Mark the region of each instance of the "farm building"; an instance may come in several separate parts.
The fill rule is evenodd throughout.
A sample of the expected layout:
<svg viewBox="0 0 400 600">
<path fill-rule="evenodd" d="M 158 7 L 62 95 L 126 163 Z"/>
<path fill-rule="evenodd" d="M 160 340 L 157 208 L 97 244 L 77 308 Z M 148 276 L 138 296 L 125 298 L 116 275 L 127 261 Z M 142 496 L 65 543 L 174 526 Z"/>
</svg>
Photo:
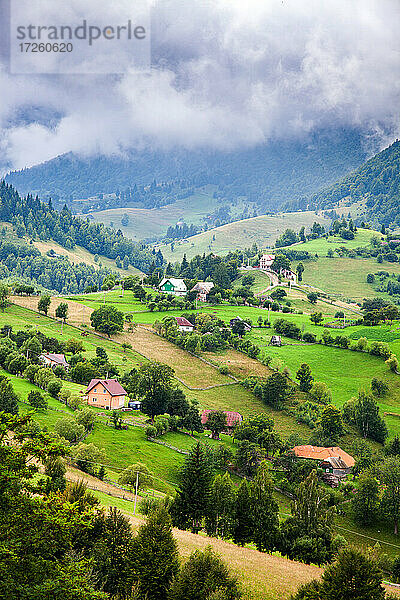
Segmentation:
<svg viewBox="0 0 400 600">
<path fill-rule="evenodd" d="M 293 447 L 293 452 L 298 457 L 318 461 L 320 467 L 324 469 L 325 473 L 333 475 L 335 478 L 339 479 L 344 477 L 349 473 L 350 473 L 355 463 L 354 458 L 339 447 L 320 447 L 307 445 Z"/>
<path fill-rule="evenodd" d="M 189 320 L 184 317 L 175 317 L 180 332 L 191 332 L 194 330 L 194 326 Z"/>
<path fill-rule="evenodd" d="M 263 254 L 260 258 L 259 264 L 259 268 L 262 269 L 270 269 L 275 259 L 275 255 L 265 254 Z"/>
<path fill-rule="evenodd" d="M 202 302 L 206 302 L 207 301 L 207 297 L 214 285 L 212 282 L 206 282 L 200 281 L 190 290 L 193 292 L 197 292 L 197 299 Z"/>
<path fill-rule="evenodd" d="M 165 278 L 160 282 L 159 288 L 161 292 L 178 296 L 185 296 L 187 292 L 187 288 L 185 283 L 184 283 L 183 279 L 171 278 Z"/>
<path fill-rule="evenodd" d="M 236 316 L 236 317 L 230 320 L 230 324 L 231 328 L 236 322 L 243 322 L 245 331 L 251 331 L 252 327 L 252 326 L 245 321 L 239 316 Z"/>
<path fill-rule="evenodd" d="M 124 407 L 126 391 L 116 379 L 92 379 L 89 384 L 86 390 L 86 394 L 87 404 L 111 410 L 118 409 Z"/>
<path fill-rule="evenodd" d="M 53 369 L 58 366 L 63 366 L 67 371 L 69 368 L 69 363 L 67 362 L 64 354 L 43 353 L 39 356 L 39 360 L 46 366 L 48 366 Z"/>
<path fill-rule="evenodd" d="M 227 433 L 232 434 L 234 427 L 239 423 L 243 421 L 243 417 L 240 413 L 232 411 L 222 411 L 225 413 L 227 422 Z M 215 412 L 215 411 L 209 409 L 202 411 L 201 421 L 204 427 L 206 425 L 208 420 L 209 414 Z"/>
<path fill-rule="evenodd" d="M 280 335 L 272 335 L 268 345 L 271 346 L 282 346 L 282 342 L 281 337 Z"/>
</svg>

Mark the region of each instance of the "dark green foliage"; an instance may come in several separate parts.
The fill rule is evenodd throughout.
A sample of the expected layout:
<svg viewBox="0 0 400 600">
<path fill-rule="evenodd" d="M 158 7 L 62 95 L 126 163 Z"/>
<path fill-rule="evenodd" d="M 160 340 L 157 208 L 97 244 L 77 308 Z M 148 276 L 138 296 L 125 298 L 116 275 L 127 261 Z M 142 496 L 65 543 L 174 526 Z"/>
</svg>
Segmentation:
<svg viewBox="0 0 400 600">
<path fill-rule="evenodd" d="M 131 565 L 138 584 L 139 595 L 147 600 L 162 600 L 167 598 L 168 590 L 179 569 L 178 554 L 176 543 L 172 534 L 171 520 L 168 512 L 164 507 L 154 512 L 151 512 L 145 525 L 141 526 L 135 539 L 131 556 Z"/>
<path fill-rule="evenodd" d="M 10 380 L 3 376 L 0 376 L 0 410 L 10 414 L 14 415 L 18 413 L 18 395 L 14 392 L 12 384 Z"/>
<path fill-rule="evenodd" d="M 236 495 L 234 511 L 235 521 L 232 537 L 235 544 L 242 546 L 251 541 L 253 534 L 253 524 L 252 513 L 250 510 L 250 499 L 249 484 L 245 478 L 240 485 Z"/>
<path fill-rule="evenodd" d="M 254 480 L 250 485 L 250 504 L 251 516 L 253 524 L 253 531 L 252 538 L 258 551 L 271 552 L 276 548 L 278 542 L 279 522 L 278 516 L 279 508 L 273 497 L 274 483 L 269 473 L 267 464 L 265 462 L 260 465 Z"/>
<path fill-rule="evenodd" d="M 277 372 L 269 376 L 266 381 L 262 386 L 262 400 L 268 405 L 276 408 L 281 406 L 287 398 L 289 391 L 289 385 L 286 377 L 281 373 Z"/>
<path fill-rule="evenodd" d="M 373 378 L 371 382 L 371 389 L 375 396 L 381 397 L 385 395 L 388 390 L 388 386 L 382 381 L 376 378 Z"/>
<path fill-rule="evenodd" d="M 285 319 L 277 319 L 273 325 L 274 330 L 279 334 L 290 338 L 297 339 L 301 339 L 302 333 L 299 327 L 294 323 Z"/>
<path fill-rule="evenodd" d="M 379 414 L 379 407 L 372 395 L 360 391 L 357 400 L 349 402 L 345 405 L 346 409 L 345 413 L 347 421 L 357 427 L 361 434 L 365 438 L 370 438 L 383 444 L 388 434 L 386 425 L 384 419 Z"/>
<path fill-rule="evenodd" d="M 394 532 L 397 536 L 400 517 L 400 458 L 397 456 L 388 456 L 385 460 L 377 469 L 377 475 L 380 482 L 385 486 L 381 504 L 381 512 L 385 515 L 387 519 L 393 523 L 394 528 Z"/>
<path fill-rule="evenodd" d="M 150 363 L 142 366 L 136 374 L 133 388 L 135 392 L 141 399 L 141 410 L 153 419 L 155 415 L 165 413 L 169 401 L 171 397 L 172 389 L 172 379 L 174 372 L 169 366 L 158 363 Z"/>
<path fill-rule="evenodd" d="M 212 479 L 212 469 L 205 451 L 199 441 L 191 450 L 180 473 L 180 478 L 181 482 L 174 501 L 171 507 L 171 513 L 174 525 L 182 529 L 190 528 L 196 534 L 201 528 L 203 519 L 207 514 L 209 504 L 211 483 Z"/>
<path fill-rule="evenodd" d="M 307 293 L 307 297 L 310 303 L 315 305 L 318 299 L 318 294 L 316 292 L 312 292 L 308 294 Z"/>
<path fill-rule="evenodd" d="M 211 431 L 213 439 L 219 439 L 219 434 L 227 428 L 227 421 L 225 412 L 222 410 L 213 411 L 208 414 L 207 421 L 205 427 Z"/>
<path fill-rule="evenodd" d="M 377 480 L 371 473 L 365 472 L 360 477 L 358 481 L 358 486 L 352 501 L 352 506 L 355 519 L 360 523 L 364 525 L 372 525 L 376 520 L 378 516 L 379 500 L 379 485 Z"/>
<path fill-rule="evenodd" d="M 66 469 L 64 461 L 61 457 L 49 457 L 45 462 L 45 473 L 49 478 L 47 489 L 47 493 L 50 491 L 56 492 L 59 491 L 64 491 L 66 486 L 66 479 L 65 477 Z"/>
<path fill-rule="evenodd" d="M 52 397 L 57 398 L 58 398 L 58 395 L 61 390 L 62 386 L 62 382 L 60 380 L 56 379 L 52 379 L 49 383 L 47 387 L 47 390 Z"/>
<path fill-rule="evenodd" d="M 266 450 L 267 454 L 272 453 L 280 447 L 282 443 L 279 434 L 274 431 L 274 421 L 264 413 L 259 414 L 245 419 L 235 428 L 234 434 L 236 439 L 241 440 L 247 440 L 256 444 Z"/>
<path fill-rule="evenodd" d="M 304 392 L 308 392 L 312 389 L 314 379 L 312 375 L 310 366 L 306 363 L 302 363 L 296 374 L 296 379 L 298 379 L 299 383 L 300 390 Z"/>
<path fill-rule="evenodd" d="M 211 547 L 207 547 L 203 552 L 195 551 L 190 557 L 183 567 L 180 573 L 174 582 L 170 594 L 170 600 L 211 600 L 211 598 L 221 598 L 224 600 L 239 600 L 242 596 L 235 578 L 230 574 L 227 566 L 218 555 L 212 551 Z M 217 592 L 222 592 L 223 596 L 213 596 Z"/>
<path fill-rule="evenodd" d="M 51 297 L 46 294 L 41 296 L 38 302 L 38 311 L 43 313 L 47 315 L 50 305 L 51 301 Z"/>
<path fill-rule="evenodd" d="M 68 304 L 66 303 L 60 303 L 56 309 L 55 313 L 56 317 L 62 319 L 63 323 L 67 320 L 68 314 Z"/>
<path fill-rule="evenodd" d="M 124 321 L 124 317 L 123 313 L 113 306 L 101 306 L 100 308 L 92 312 L 90 317 L 91 323 L 95 330 L 108 335 L 109 336 L 123 330 Z"/>
<path fill-rule="evenodd" d="M 386 444 L 384 450 L 386 455 L 399 456 L 400 456 L 400 439 L 398 435 L 395 436 L 395 437 Z"/>
<path fill-rule="evenodd" d="M 219 474 L 215 477 L 210 490 L 210 501 L 205 522 L 205 528 L 208 535 L 224 538 L 230 538 L 232 531 L 235 516 L 234 512 L 235 492 L 232 481 L 229 474 L 226 471 L 223 476 Z"/>
<path fill-rule="evenodd" d="M 341 411 L 337 408 L 330 404 L 325 407 L 322 412 L 320 419 L 320 425 L 323 435 L 327 438 L 333 440 L 337 440 L 344 433 L 342 417 Z"/>
<path fill-rule="evenodd" d="M 47 401 L 46 400 L 42 394 L 37 390 L 31 390 L 28 395 L 28 401 L 31 406 L 38 409 L 46 410 L 48 405 Z"/>
</svg>

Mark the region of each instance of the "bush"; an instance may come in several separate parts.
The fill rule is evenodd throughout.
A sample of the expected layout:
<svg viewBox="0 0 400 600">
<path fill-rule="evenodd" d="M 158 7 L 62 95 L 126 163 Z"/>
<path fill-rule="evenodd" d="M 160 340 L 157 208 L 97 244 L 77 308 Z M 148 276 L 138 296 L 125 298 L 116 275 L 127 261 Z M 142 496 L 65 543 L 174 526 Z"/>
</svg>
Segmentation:
<svg viewBox="0 0 400 600">
<path fill-rule="evenodd" d="M 142 500 L 141 500 L 139 508 L 141 513 L 142 514 L 146 516 L 155 511 L 159 509 L 163 504 L 163 503 L 162 499 L 148 496 L 150 497 L 143 498 Z"/>
<path fill-rule="evenodd" d="M 303 341 L 304 341 L 308 343 L 316 343 L 316 335 L 312 333 L 308 332 L 305 332 L 303 335 Z"/>
<path fill-rule="evenodd" d="M 154 426 L 150 425 L 146 427 L 145 432 L 146 438 L 153 438 L 157 437 L 157 430 Z"/>
<path fill-rule="evenodd" d="M 46 400 L 40 392 L 36 390 L 33 390 L 29 392 L 28 397 L 28 401 L 31 406 L 35 408 L 40 409 L 46 410 L 48 405 Z"/>
<path fill-rule="evenodd" d="M 229 373 L 229 368 L 225 365 L 224 365 L 219 368 L 219 372 L 224 375 L 228 375 Z"/>
<path fill-rule="evenodd" d="M 50 395 L 54 398 L 58 398 L 58 395 L 61 390 L 62 386 L 62 382 L 61 381 L 57 379 L 53 379 L 48 383 L 47 390 Z"/>
</svg>

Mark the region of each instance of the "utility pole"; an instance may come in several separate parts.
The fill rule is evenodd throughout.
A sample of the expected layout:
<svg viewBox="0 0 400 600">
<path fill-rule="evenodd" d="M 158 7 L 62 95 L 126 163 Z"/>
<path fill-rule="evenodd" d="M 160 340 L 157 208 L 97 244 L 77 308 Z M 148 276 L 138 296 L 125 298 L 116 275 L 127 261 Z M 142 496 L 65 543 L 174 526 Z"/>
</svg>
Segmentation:
<svg viewBox="0 0 400 600">
<path fill-rule="evenodd" d="M 139 472 L 137 472 L 136 475 L 135 496 L 134 505 L 134 516 L 136 513 L 137 495 L 138 493 L 138 478 Z"/>
</svg>

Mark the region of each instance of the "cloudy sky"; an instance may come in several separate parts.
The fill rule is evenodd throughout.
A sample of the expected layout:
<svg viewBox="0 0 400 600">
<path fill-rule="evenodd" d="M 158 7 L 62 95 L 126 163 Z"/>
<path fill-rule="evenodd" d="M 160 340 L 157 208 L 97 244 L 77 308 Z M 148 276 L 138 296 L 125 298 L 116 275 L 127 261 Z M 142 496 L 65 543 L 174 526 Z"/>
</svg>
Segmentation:
<svg viewBox="0 0 400 600">
<path fill-rule="evenodd" d="M 152 68 L 141 73 L 131 72 L 128 67 L 122 75 L 10 75 L 6 59 L 0 68 L 0 141 L 1 163 L 17 169 L 32 165 L 69 151 L 90 155 L 123 153 L 131 148 L 183 146 L 187 148 L 208 147 L 227 149 L 264 143 L 269 140 L 298 136 L 320 127 L 358 126 L 381 135 L 383 144 L 400 135 L 400 0 L 233 0 L 163 0 L 152 2 Z M 83 1 L 70 0 L 69 6 L 81 14 Z M 96 0 L 97 8 L 104 0 Z"/>
</svg>

